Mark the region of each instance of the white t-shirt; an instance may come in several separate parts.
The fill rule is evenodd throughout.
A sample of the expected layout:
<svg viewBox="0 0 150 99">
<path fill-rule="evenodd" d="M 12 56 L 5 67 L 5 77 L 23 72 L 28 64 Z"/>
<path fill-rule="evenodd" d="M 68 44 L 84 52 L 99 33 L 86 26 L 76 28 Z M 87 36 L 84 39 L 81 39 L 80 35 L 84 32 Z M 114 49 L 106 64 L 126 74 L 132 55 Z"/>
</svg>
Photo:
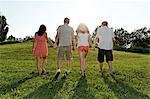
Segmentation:
<svg viewBox="0 0 150 99">
<path fill-rule="evenodd" d="M 89 40 L 88 42 L 89 33 L 78 33 L 78 47 L 81 46 L 89 46 Z"/>
<path fill-rule="evenodd" d="M 114 38 L 114 34 L 112 29 L 111 29 L 106 26 L 103 26 L 99 28 L 98 27 L 96 37 L 99 38 L 99 47 L 100 49 L 111 50 L 113 49 L 113 43 L 112 39 Z"/>
</svg>

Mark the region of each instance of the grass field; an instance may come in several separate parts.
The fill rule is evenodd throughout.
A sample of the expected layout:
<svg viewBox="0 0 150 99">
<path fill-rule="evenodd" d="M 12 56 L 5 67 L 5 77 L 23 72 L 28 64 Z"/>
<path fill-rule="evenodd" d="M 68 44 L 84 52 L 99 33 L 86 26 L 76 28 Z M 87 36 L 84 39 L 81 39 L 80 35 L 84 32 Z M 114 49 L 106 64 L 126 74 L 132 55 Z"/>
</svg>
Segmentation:
<svg viewBox="0 0 150 99">
<path fill-rule="evenodd" d="M 40 76 L 36 76 L 35 74 L 31 74 L 32 71 L 36 71 L 35 62 L 34 58 L 32 56 L 32 42 L 28 42 L 24 43 L 7 45 L 0 46 L 0 98 L 5 99 L 15 99 L 19 98 L 28 99 L 150 99 L 150 56 L 148 55 L 115 51 L 113 52 L 114 56 L 113 67 L 114 75 L 109 77 L 108 72 L 108 67 L 106 63 L 104 65 L 104 75 L 99 74 L 98 69 L 97 54 L 97 50 L 94 51 L 90 50 L 87 61 L 87 69 L 85 78 L 81 77 L 79 73 L 80 68 L 79 67 L 79 60 L 78 56 L 77 51 L 73 51 L 73 56 L 72 71 L 67 77 L 67 78 L 62 80 L 61 78 L 67 68 L 65 63 L 63 63 L 62 71 L 59 77 L 56 81 L 53 80 L 56 68 L 57 56 L 57 50 L 53 49 L 54 48 L 49 48 L 49 54 L 47 62 L 46 68 L 49 74 Z"/>
</svg>

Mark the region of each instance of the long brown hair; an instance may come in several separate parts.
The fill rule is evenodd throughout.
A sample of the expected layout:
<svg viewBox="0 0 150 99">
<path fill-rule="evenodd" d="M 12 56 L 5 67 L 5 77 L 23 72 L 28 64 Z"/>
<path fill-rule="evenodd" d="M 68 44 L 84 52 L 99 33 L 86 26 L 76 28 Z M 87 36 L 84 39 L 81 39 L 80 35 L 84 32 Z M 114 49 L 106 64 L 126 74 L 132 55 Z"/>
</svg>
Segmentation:
<svg viewBox="0 0 150 99">
<path fill-rule="evenodd" d="M 39 35 L 37 36 L 41 36 L 45 33 L 46 29 L 46 26 L 42 24 L 39 29 L 36 33 Z"/>
</svg>

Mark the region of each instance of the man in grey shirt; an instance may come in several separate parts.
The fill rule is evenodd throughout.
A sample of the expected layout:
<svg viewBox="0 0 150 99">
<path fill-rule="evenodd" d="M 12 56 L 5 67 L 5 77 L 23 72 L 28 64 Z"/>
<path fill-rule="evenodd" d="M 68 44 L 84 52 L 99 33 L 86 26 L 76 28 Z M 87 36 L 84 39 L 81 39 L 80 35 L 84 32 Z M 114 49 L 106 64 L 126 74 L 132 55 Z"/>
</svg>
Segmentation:
<svg viewBox="0 0 150 99">
<path fill-rule="evenodd" d="M 73 40 L 73 45 L 75 45 L 74 42 L 75 44 L 74 37 L 74 31 L 72 27 L 68 25 L 70 20 L 69 18 L 65 18 L 64 21 L 64 25 L 62 25 L 57 28 L 57 32 L 55 40 L 55 44 L 59 43 L 58 44 L 58 51 L 57 64 L 57 68 L 58 70 L 56 72 L 55 77 L 58 77 L 60 73 L 61 63 L 64 58 L 64 56 L 66 57 L 67 61 L 67 65 L 69 68 L 70 70 L 71 68 L 71 56 L 72 58 L 71 54 L 72 56 L 71 50 L 72 42 Z"/>
</svg>

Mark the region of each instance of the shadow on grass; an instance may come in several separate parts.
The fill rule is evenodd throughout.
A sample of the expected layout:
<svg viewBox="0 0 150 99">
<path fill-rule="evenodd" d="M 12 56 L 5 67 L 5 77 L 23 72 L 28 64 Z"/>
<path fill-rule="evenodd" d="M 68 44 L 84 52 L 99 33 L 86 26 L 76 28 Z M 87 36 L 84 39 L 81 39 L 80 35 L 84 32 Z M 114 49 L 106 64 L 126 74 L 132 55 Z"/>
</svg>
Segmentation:
<svg viewBox="0 0 150 99">
<path fill-rule="evenodd" d="M 52 81 L 45 84 L 37 88 L 38 89 L 33 92 L 22 98 L 25 99 L 54 99 L 54 98 L 61 89 L 62 88 L 65 81 L 64 79 L 56 80 L 55 77 Z M 59 99 L 59 97 L 57 98 Z"/>
<path fill-rule="evenodd" d="M 88 99 L 88 91 L 87 90 L 88 86 L 86 77 L 80 77 L 80 78 L 76 87 L 74 90 L 74 94 L 73 95 L 70 99 Z"/>
<path fill-rule="evenodd" d="M 110 80 L 111 78 L 103 74 L 102 77 L 103 77 L 105 82 L 108 86 L 114 93 L 119 99 L 150 99 L 150 97 L 146 95 L 142 94 L 144 93 L 139 92 L 131 86 L 130 86 L 127 84 L 122 80 L 116 78 L 115 75 L 111 75 L 112 79 L 112 80 Z M 113 79 L 115 81 L 112 81 Z"/>
<path fill-rule="evenodd" d="M 11 91 L 12 90 L 13 90 L 19 86 L 19 85 L 23 83 L 27 80 L 31 79 L 35 77 L 36 77 L 38 76 L 34 74 L 34 75 L 29 76 L 22 79 L 18 81 L 12 83 L 5 86 L 0 87 L 0 96 L 2 94 L 6 94 L 6 93 Z"/>
</svg>

